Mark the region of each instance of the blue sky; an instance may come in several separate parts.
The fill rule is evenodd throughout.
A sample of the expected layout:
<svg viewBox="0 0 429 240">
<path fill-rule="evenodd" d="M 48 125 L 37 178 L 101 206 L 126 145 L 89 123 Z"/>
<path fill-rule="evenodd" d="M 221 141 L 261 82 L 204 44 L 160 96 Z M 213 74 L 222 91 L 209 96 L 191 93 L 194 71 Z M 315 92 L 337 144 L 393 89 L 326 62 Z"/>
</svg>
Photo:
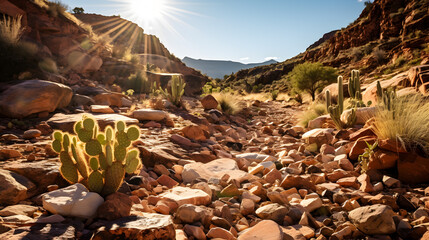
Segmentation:
<svg viewBox="0 0 429 240">
<path fill-rule="evenodd" d="M 154 34 L 159 37 L 161 41 L 172 53 L 181 58 L 187 56 L 195 58 L 221 60 L 230 60 L 244 62 L 260 62 L 270 58 L 283 61 L 304 51 L 311 44 L 319 39 L 323 34 L 335 29 L 345 27 L 359 16 L 364 7 L 363 0 L 164 0 L 164 5 L 169 7 L 162 16 L 157 19 L 146 19 L 140 15 L 143 11 L 131 6 L 130 1 L 143 1 L 139 0 L 61 0 L 71 8 L 78 7 L 83 7 L 87 13 L 96 13 L 106 15 L 118 15 L 138 23 L 147 33 Z"/>
</svg>

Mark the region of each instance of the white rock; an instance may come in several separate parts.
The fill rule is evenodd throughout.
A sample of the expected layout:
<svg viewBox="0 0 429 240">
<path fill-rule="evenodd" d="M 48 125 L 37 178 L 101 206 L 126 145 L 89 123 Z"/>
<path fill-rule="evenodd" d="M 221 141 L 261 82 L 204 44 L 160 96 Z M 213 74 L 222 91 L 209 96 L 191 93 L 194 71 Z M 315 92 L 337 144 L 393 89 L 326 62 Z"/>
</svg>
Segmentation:
<svg viewBox="0 0 429 240">
<path fill-rule="evenodd" d="M 59 214 L 63 216 L 67 216 L 85 218 L 89 218 L 95 215 L 98 208 L 102 203 L 103 205 L 104 199 L 98 194 L 93 192 L 89 192 L 82 184 L 77 183 L 68 187 L 56 190 L 45 194 L 42 199 L 43 203 L 43 207 L 50 212 L 54 214 Z"/>
<path fill-rule="evenodd" d="M 301 201 L 300 205 L 304 207 L 308 212 L 311 212 L 321 207 L 323 203 L 321 199 L 318 197 L 314 198 L 309 198 Z"/>
</svg>

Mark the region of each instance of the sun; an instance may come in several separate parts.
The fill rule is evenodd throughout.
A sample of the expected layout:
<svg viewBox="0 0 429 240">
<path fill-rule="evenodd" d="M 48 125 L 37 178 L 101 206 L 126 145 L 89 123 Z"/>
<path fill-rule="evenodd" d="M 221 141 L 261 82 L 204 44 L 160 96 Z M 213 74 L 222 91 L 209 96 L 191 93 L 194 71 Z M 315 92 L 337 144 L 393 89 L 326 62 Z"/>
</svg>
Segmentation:
<svg viewBox="0 0 429 240">
<path fill-rule="evenodd" d="M 129 10 L 134 16 L 141 20 L 148 21 L 158 20 L 158 19 L 162 18 L 166 11 L 168 5 L 166 1 L 167 0 L 128 0 Z"/>
</svg>

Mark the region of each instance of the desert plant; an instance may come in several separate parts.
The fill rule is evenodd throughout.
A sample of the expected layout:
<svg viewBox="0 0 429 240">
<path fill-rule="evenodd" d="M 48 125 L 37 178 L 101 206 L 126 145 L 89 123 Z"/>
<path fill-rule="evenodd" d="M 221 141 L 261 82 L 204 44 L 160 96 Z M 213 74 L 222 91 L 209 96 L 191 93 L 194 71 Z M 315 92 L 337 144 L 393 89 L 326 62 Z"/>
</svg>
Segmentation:
<svg viewBox="0 0 429 240">
<path fill-rule="evenodd" d="M 343 112 L 344 108 L 343 83 L 343 78 L 342 76 L 338 76 L 338 98 L 337 103 L 336 105 L 332 104 L 330 91 L 328 89 L 325 94 L 326 94 L 325 99 L 326 97 L 326 108 L 328 113 L 330 114 L 331 118 L 338 129 L 343 129 L 354 125 L 356 121 L 356 107 L 351 109 L 351 112 L 345 122 L 341 121 L 341 116 Z"/>
<path fill-rule="evenodd" d="M 398 144 L 408 150 L 427 157 L 429 153 L 429 131 L 427 131 L 429 124 L 429 102 L 422 95 L 417 94 L 400 97 L 391 98 L 391 108 L 389 109 L 384 103 L 377 106 L 377 109 L 373 124 L 373 130 L 379 139 L 389 139 L 396 140 Z"/>
<path fill-rule="evenodd" d="M 236 96 L 230 93 L 225 93 L 221 92 L 223 93 L 216 93 L 212 94 L 218 102 L 219 103 L 218 108 L 223 112 L 228 114 L 233 115 L 239 112 L 241 109 L 239 101 Z"/>
<path fill-rule="evenodd" d="M 335 81 L 336 72 L 335 68 L 324 66 L 320 63 L 313 63 L 305 62 L 307 63 L 300 64 L 294 67 L 290 74 L 292 82 L 292 86 L 298 91 L 303 91 L 308 92 L 311 96 L 313 101 L 315 100 L 315 96 L 317 92 L 322 90 L 326 86 L 331 83 Z"/>
<path fill-rule="evenodd" d="M 19 41 L 21 37 L 24 30 L 21 25 L 22 16 L 20 15 L 15 18 L 8 17 L 4 16 L 2 21 L 0 21 L 0 36 L 1 40 L 9 44 L 17 44 Z"/>
<path fill-rule="evenodd" d="M 161 94 L 172 103 L 176 106 L 179 107 L 181 104 L 181 99 L 185 89 L 186 84 L 182 76 L 177 75 L 173 75 L 171 79 L 171 89 L 169 92 L 166 88 L 164 91 L 161 87 L 159 89 Z"/>
<path fill-rule="evenodd" d="M 372 52 L 372 55 L 374 58 L 378 63 L 382 63 L 386 59 L 387 55 L 385 51 L 381 49 L 377 48 L 374 48 Z"/>
<path fill-rule="evenodd" d="M 377 97 L 377 102 L 378 100 L 379 105 L 385 108 L 389 111 L 392 111 L 393 117 L 395 116 L 395 110 L 394 106 L 396 95 L 396 90 L 394 89 L 392 90 L 382 89 L 380 82 L 381 81 L 377 81 L 377 89 L 376 93 Z"/>
<path fill-rule="evenodd" d="M 138 72 L 129 76 L 128 81 L 128 87 L 138 93 L 142 93 L 149 94 L 151 91 L 151 84 L 149 80 L 148 80 L 146 76 L 142 71 L 138 71 Z"/>
<path fill-rule="evenodd" d="M 84 9 L 81 7 L 74 7 L 76 8 L 72 8 L 74 9 L 72 10 L 74 14 L 80 14 L 84 13 Z"/>
<path fill-rule="evenodd" d="M 126 173 L 132 173 L 139 169 L 142 165 L 139 156 L 139 150 L 131 147 L 131 143 L 140 137 L 140 131 L 138 126 L 132 126 L 126 127 L 125 123 L 121 121 L 115 122 L 115 129 L 109 126 L 107 126 L 104 132 L 100 132 L 99 127 L 96 120 L 84 114 L 81 121 L 75 123 L 74 127 L 75 135 L 59 131 L 55 131 L 53 134 L 52 148 L 60 154 L 60 159 L 61 163 L 60 172 L 64 179 L 73 184 L 79 182 L 83 183 L 89 190 L 100 194 L 106 196 L 117 191 L 122 183 Z"/>
<path fill-rule="evenodd" d="M 352 70 L 351 73 L 351 77 L 349 81 L 348 87 L 348 91 L 350 96 L 349 103 L 349 108 L 362 107 L 370 106 L 373 102 L 369 101 L 365 104 L 362 99 L 362 93 L 359 76 L 359 71 L 357 70 Z"/>
<path fill-rule="evenodd" d="M 325 104 L 321 102 L 314 102 L 309 106 L 307 110 L 302 113 L 299 118 L 299 122 L 301 126 L 307 127 L 309 122 L 314 119 L 320 116 L 327 114 L 327 110 Z"/>
<path fill-rule="evenodd" d="M 39 48 L 35 44 L 20 40 L 21 36 L 24 30 L 21 25 L 21 15 L 15 18 L 5 17 L 0 21 L 0 65 L 2 70 L 0 72 L 0 81 L 8 81 L 15 76 L 20 74 L 22 72 L 31 70 L 37 68 L 38 61 L 38 57 L 36 54 Z"/>
<path fill-rule="evenodd" d="M 279 94 L 279 90 L 273 90 L 270 92 L 271 98 L 273 101 L 277 100 L 277 98 Z"/>
<path fill-rule="evenodd" d="M 49 7 L 48 8 L 48 14 L 52 17 L 57 17 L 60 15 L 64 15 L 64 14 L 67 10 L 70 7 L 65 4 L 59 1 L 54 1 L 50 2 L 48 1 L 47 3 Z"/>
<path fill-rule="evenodd" d="M 58 73 L 58 68 L 56 63 L 53 59 L 49 58 L 46 58 L 44 59 L 38 63 L 39 68 L 44 71 L 52 73 Z"/>
<path fill-rule="evenodd" d="M 372 143 L 372 145 L 365 141 L 365 142 L 367 146 L 365 149 L 363 154 L 359 155 L 358 160 L 359 163 L 361 167 L 361 173 L 365 173 L 368 169 L 368 165 L 371 158 L 373 158 L 374 154 L 374 150 L 377 148 L 378 144 L 377 140 L 373 145 Z"/>
</svg>

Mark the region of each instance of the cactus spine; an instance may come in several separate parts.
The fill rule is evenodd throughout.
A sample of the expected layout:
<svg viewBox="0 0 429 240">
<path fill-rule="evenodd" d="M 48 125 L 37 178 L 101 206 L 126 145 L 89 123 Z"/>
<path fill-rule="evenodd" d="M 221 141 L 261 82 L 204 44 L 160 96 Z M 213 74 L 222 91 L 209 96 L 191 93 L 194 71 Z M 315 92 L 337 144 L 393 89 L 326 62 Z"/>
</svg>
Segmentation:
<svg viewBox="0 0 429 240">
<path fill-rule="evenodd" d="M 334 123 L 337 127 L 337 128 L 342 129 L 353 125 L 356 121 L 356 110 L 355 108 L 351 109 L 351 113 L 346 120 L 346 122 L 341 121 L 341 116 L 343 112 L 344 106 L 343 84 L 343 80 L 342 76 L 338 76 L 338 98 L 337 103 L 336 105 L 332 104 L 332 102 L 331 95 L 329 91 L 330 90 L 326 91 L 326 103 L 327 109 Z"/>
<path fill-rule="evenodd" d="M 81 121 L 75 123 L 74 128 L 77 135 L 70 134 L 59 131 L 54 131 L 52 146 L 54 150 L 60 154 L 60 158 L 61 164 L 60 171 L 62 175 L 68 182 L 73 183 L 81 182 L 91 191 L 99 193 L 106 196 L 117 191 L 121 185 L 126 172 L 133 173 L 142 166 L 138 150 L 131 147 L 131 143 L 140 137 L 140 129 L 136 126 L 129 126 L 127 129 L 124 122 L 120 121 L 116 123 L 115 131 L 112 127 L 107 126 L 104 132 L 99 132 L 99 128 L 97 122 L 91 117 L 84 115 Z"/>
<path fill-rule="evenodd" d="M 167 89 L 163 90 L 160 86 L 160 91 L 162 95 L 166 98 L 172 103 L 177 106 L 180 106 L 181 102 L 181 98 L 184 93 L 184 91 L 186 84 L 182 76 L 173 75 L 171 81 L 171 89 L 170 93 Z"/>
</svg>

